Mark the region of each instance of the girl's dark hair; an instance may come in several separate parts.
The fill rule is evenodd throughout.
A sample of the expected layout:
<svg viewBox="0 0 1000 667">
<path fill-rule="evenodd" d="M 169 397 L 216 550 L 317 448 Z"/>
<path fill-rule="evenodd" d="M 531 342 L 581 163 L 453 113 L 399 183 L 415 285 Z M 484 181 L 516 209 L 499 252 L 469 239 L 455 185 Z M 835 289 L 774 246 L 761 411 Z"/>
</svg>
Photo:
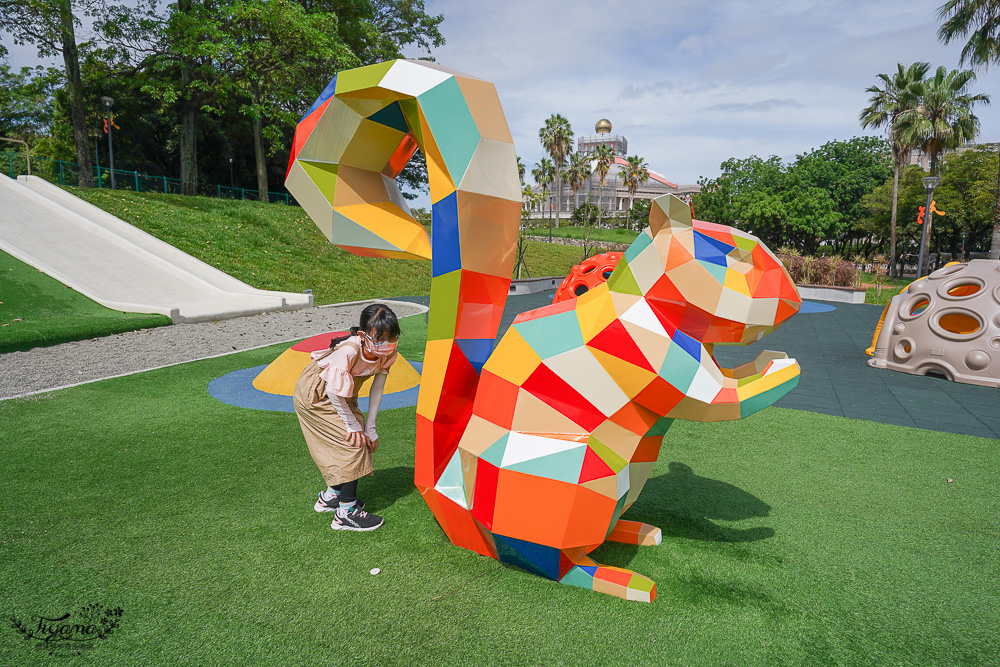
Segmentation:
<svg viewBox="0 0 1000 667">
<path fill-rule="evenodd" d="M 346 340 L 351 336 L 356 335 L 361 331 L 377 331 L 380 337 L 391 338 L 400 336 L 400 327 L 395 314 L 387 305 L 375 303 L 364 308 L 360 316 L 360 325 L 356 327 L 351 327 L 348 335 L 332 339 L 329 346 L 331 350 L 340 343 Z"/>
</svg>

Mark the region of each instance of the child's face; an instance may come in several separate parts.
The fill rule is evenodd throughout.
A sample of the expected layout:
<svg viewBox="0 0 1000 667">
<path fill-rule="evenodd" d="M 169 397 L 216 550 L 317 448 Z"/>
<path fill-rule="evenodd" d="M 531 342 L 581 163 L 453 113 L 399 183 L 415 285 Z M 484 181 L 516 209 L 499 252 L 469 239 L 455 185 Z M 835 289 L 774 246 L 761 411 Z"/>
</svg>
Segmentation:
<svg viewBox="0 0 1000 667">
<path fill-rule="evenodd" d="M 382 333 L 373 329 L 367 332 L 363 332 L 363 338 L 367 351 L 374 355 L 382 357 L 387 357 L 394 353 L 397 347 L 398 341 L 398 336 L 389 337 Z"/>
</svg>

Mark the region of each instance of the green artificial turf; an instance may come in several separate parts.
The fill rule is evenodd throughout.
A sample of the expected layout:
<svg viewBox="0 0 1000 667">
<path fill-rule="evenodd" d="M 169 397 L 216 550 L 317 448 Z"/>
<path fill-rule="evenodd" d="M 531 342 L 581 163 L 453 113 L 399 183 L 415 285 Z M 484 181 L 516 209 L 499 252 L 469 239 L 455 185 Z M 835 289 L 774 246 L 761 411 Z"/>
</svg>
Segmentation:
<svg viewBox="0 0 1000 667">
<path fill-rule="evenodd" d="M 171 324 L 170 318 L 162 315 L 120 312 L 106 308 L 29 265 L 22 262 L 4 252 L 0 252 L 0 353 L 20 350 Z"/>
<path fill-rule="evenodd" d="M 738 423 L 674 423 L 644 494 L 625 516 L 663 527 L 661 546 L 604 545 L 593 554 L 603 563 L 631 568 L 656 580 L 659 598 L 652 604 L 635 603 L 555 583 L 450 545 L 412 484 L 415 426 L 413 407 L 380 412 L 376 477 L 362 481 L 360 490 L 370 509 L 385 516 L 387 525 L 371 534 L 336 534 L 311 506 L 322 485 L 293 414 L 249 410 L 222 404 L 209 396 L 205 385 L 222 374 L 272 361 L 285 346 L 270 347 L 0 403 L 0 509 L 0 610 L 23 620 L 64 614 L 92 602 L 125 610 L 117 632 L 77 659 L 83 664 L 684 664 L 984 664 L 1000 655 L 1000 569 L 996 552 L 1000 531 L 997 442 L 771 407 Z M 4 624 L 0 664 L 42 664 L 50 657 Z M 404 338 L 419 344 L 418 317 L 404 320 Z M 557 512 L 525 499 L 525 513 Z"/>
</svg>

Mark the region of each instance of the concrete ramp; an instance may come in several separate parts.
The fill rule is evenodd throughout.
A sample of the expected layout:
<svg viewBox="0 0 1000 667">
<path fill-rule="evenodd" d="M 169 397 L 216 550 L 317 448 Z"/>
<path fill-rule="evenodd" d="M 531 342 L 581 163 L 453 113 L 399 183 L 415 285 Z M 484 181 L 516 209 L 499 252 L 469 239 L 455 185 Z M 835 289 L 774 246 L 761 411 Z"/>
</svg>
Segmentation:
<svg viewBox="0 0 1000 667">
<path fill-rule="evenodd" d="M 127 312 L 154 313 L 170 316 L 174 323 L 208 321 L 278 310 L 291 310 L 311 306 L 314 298 L 309 295 L 256 289 L 228 275 L 92 205 L 37 177 L 21 176 L 16 181 L 0 175 L 0 249 L 40 270 L 106 307 Z"/>
</svg>

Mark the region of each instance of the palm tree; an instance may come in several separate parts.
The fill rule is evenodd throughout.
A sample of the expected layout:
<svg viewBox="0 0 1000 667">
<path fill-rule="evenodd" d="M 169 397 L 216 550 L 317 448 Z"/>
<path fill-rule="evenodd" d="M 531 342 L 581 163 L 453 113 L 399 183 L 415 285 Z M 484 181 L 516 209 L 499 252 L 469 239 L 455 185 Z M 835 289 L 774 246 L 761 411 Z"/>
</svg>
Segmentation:
<svg viewBox="0 0 1000 667">
<path fill-rule="evenodd" d="M 603 192 L 611 165 L 615 164 L 615 157 L 613 148 L 608 144 L 599 144 L 590 157 L 596 158 L 596 163 L 594 166 L 594 171 L 600 179 L 601 193 L 599 201 L 599 210 L 603 210 Z"/>
<path fill-rule="evenodd" d="M 905 142 L 920 146 L 928 156 L 931 176 L 937 176 L 940 159 L 945 151 L 955 149 L 973 140 L 979 131 L 979 120 L 972 112 L 972 107 L 979 102 L 989 102 L 989 96 L 984 94 L 972 94 L 967 91 L 971 82 L 975 80 L 975 73 L 971 70 L 949 70 L 942 65 L 936 71 L 934 76 L 924 82 L 922 103 L 916 108 L 901 113 L 897 121 Z M 929 253 L 932 217 L 928 214 L 925 218 L 927 246 L 922 249 L 924 253 Z"/>
<path fill-rule="evenodd" d="M 566 173 L 567 180 L 573 193 L 573 209 L 576 210 L 577 206 L 577 193 L 591 173 L 590 161 L 588 157 L 579 153 L 575 153 L 570 155 L 570 161 Z"/>
<path fill-rule="evenodd" d="M 639 187 L 649 179 L 648 165 L 642 157 L 636 155 L 625 158 L 627 163 L 622 170 L 622 176 L 628 191 L 630 199 L 628 209 L 631 210 L 634 200 L 635 193 Z"/>
<path fill-rule="evenodd" d="M 967 63 L 975 68 L 982 67 L 985 71 L 991 63 L 1000 63 L 1000 0 L 950 0 L 940 7 L 938 17 L 945 20 L 938 31 L 938 36 L 946 45 L 954 39 L 969 37 L 962 51 L 959 64 Z M 995 205 L 994 220 L 990 254 L 990 259 L 1000 259 L 1000 171 L 998 171 L 998 192 Z"/>
<path fill-rule="evenodd" d="M 553 183 L 555 170 L 552 161 L 547 158 L 542 158 L 531 171 L 535 184 L 542 188 L 543 193 L 547 193 L 549 186 Z"/>
<path fill-rule="evenodd" d="M 541 144 L 548 153 L 553 162 L 555 170 L 555 179 L 557 186 L 557 227 L 559 214 L 562 209 L 562 190 L 561 169 L 567 157 L 572 151 L 572 141 L 574 134 L 568 120 L 560 114 L 552 114 L 539 131 L 539 136 Z"/>
<path fill-rule="evenodd" d="M 900 115 L 904 112 L 917 107 L 920 98 L 922 81 L 930 65 L 924 62 L 916 62 L 905 69 L 900 62 L 896 75 L 877 74 L 877 78 L 883 83 L 883 87 L 875 86 L 867 87 L 866 92 L 871 94 L 869 106 L 862 110 L 859 119 L 863 128 L 876 127 L 887 127 L 892 154 L 893 172 L 892 199 L 890 225 L 890 269 L 892 277 L 896 277 L 896 234 L 899 174 L 907 156 L 913 147 L 905 143 L 896 122 Z"/>
<path fill-rule="evenodd" d="M 526 168 L 520 157 L 521 156 L 516 156 L 516 162 L 520 181 L 523 187 Z"/>
</svg>

